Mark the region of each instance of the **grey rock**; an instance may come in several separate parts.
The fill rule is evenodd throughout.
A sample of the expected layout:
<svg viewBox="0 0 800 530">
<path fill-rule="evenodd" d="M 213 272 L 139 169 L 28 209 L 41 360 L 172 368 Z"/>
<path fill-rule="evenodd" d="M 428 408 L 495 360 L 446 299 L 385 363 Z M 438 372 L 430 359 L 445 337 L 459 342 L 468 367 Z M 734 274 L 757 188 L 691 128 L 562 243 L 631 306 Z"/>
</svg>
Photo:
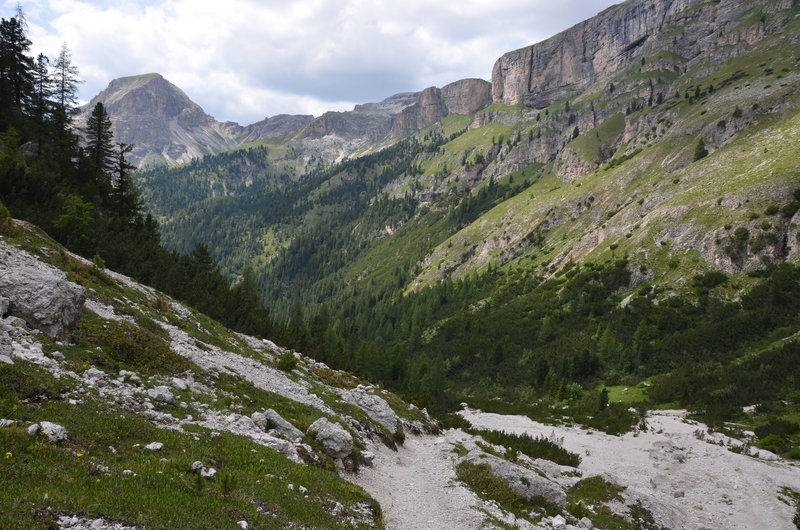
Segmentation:
<svg viewBox="0 0 800 530">
<path fill-rule="evenodd" d="M 126 469 L 122 471 L 122 475 L 125 476 L 134 476 L 137 474 L 133 472 L 133 471 L 129 469 Z"/>
<path fill-rule="evenodd" d="M 189 386 L 188 386 L 187 382 L 180 378 L 175 377 L 172 379 L 172 383 L 175 388 L 179 390 L 184 391 L 188 390 Z"/>
<path fill-rule="evenodd" d="M 303 486 L 299 486 L 298 489 L 299 493 L 306 495 L 308 494 L 308 489 Z"/>
<path fill-rule="evenodd" d="M 40 429 L 40 424 L 36 423 L 31 425 L 26 429 L 28 435 L 33 436 L 34 436 L 38 434 Z"/>
<path fill-rule="evenodd" d="M 144 447 L 144 449 L 151 451 L 157 451 L 162 449 L 164 444 L 160 442 L 152 442 Z"/>
<path fill-rule="evenodd" d="M 247 530 L 249 527 L 247 521 L 243 520 L 237 522 L 237 525 L 241 528 L 245 530 Z"/>
<path fill-rule="evenodd" d="M 15 332 L 19 329 L 26 330 L 28 329 L 28 325 L 26 321 L 19 317 L 11 315 L 13 316 L 7 316 L 2 322 L 8 326 L 7 330 L 11 333 Z"/>
<path fill-rule="evenodd" d="M 193 473 L 194 472 L 198 471 L 203 468 L 203 463 L 200 461 L 195 461 L 191 464 L 190 469 Z"/>
<path fill-rule="evenodd" d="M 83 373 L 84 378 L 89 379 L 106 379 L 106 374 L 102 371 L 93 367 Z"/>
<path fill-rule="evenodd" d="M 5 419 L 0 419 L 0 428 L 8 427 L 16 423 L 15 420 Z"/>
<path fill-rule="evenodd" d="M 488 465 L 494 475 L 506 481 L 510 487 L 529 500 L 539 496 L 549 503 L 564 508 L 566 504 L 566 494 L 557 484 L 526 468 L 478 450 L 474 450 L 461 459 L 462 462 L 466 461 L 475 465 Z"/>
<path fill-rule="evenodd" d="M 292 424 L 283 418 L 273 409 L 267 409 L 263 414 L 266 420 L 267 427 L 275 430 L 281 435 L 289 440 L 295 440 L 303 438 L 303 432 L 301 431 Z"/>
<path fill-rule="evenodd" d="M 254 412 L 250 417 L 253 422 L 257 427 L 263 431 L 267 431 L 267 421 L 266 417 L 263 413 L 259 412 Z"/>
<path fill-rule="evenodd" d="M 369 418 L 382 426 L 391 433 L 394 434 L 398 427 L 398 417 L 385 400 L 375 395 L 370 393 L 365 388 L 355 388 L 357 389 L 342 391 L 341 394 L 344 400 L 357 406 L 366 412 Z"/>
<path fill-rule="evenodd" d="M 147 395 L 152 399 L 159 402 L 170 404 L 174 403 L 175 399 L 168 387 L 164 386 L 158 386 L 147 390 Z"/>
<path fill-rule="evenodd" d="M 51 353 L 51 357 L 56 360 L 60 361 L 64 361 L 65 360 L 65 356 L 59 351 L 55 351 Z"/>
<path fill-rule="evenodd" d="M 322 417 L 312 423 L 307 432 L 313 434 L 318 441 L 322 444 L 329 456 L 336 458 L 344 458 L 351 454 L 353 441 L 351 434 L 338 424 L 330 422 L 327 418 Z"/>
<path fill-rule="evenodd" d="M 364 464 L 368 466 L 372 466 L 376 455 L 373 452 L 369 451 L 363 451 L 361 454 Z"/>
<path fill-rule="evenodd" d="M 68 340 L 82 312 L 86 297 L 86 292 L 84 288 L 67 280 L 64 272 L 42 262 L 26 252 L 0 241 L 0 295 L 9 300 L 7 314 L 21 318 L 30 326 L 57 340 Z"/>
<path fill-rule="evenodd" d="M 66 428 L 60 425 L 46 421 L 44 421 L 39 423 L 39 429 L 33 434 L 39 433 L 46 437 L 51 442 L 59 442 L 67 439 L 67 432 Z M 31 427 L 27 432 L 31 433 Z"/>
<path fill-rule="evenodd" d="M 565 530 L 567 527 L 566 520 L 562 516 L 558 515 L 551 519 L 552 528 L 555 530 Z"/>
<path fill-rule="evenodd" d="M 592 521 L 587 517 L 583 517 L 580 521 L 579 524 L 580 528 L 582 528 L 586 530 L 590 530 L 594 529 Z"/>
<path fill-rule="evenodd" d="M 218 471 L 214 468 L 210 467 L 203 467 L 200 471 L 200 475 L 205 478 L 212 478 L 217 472 Z"/>
<path fill-rule="evenodd" d="M 10 304 L 10 300 L 4 296 L 0 296 L 0 318 L 4 317 L 8 311 L 8 309 Z"/>
<path fill-rule="evenodd" d="M 0 363 L 11 365 L 15 364 L 11 357 L 7 355 L 3 354 L 0 354 Z"/>
</svg>

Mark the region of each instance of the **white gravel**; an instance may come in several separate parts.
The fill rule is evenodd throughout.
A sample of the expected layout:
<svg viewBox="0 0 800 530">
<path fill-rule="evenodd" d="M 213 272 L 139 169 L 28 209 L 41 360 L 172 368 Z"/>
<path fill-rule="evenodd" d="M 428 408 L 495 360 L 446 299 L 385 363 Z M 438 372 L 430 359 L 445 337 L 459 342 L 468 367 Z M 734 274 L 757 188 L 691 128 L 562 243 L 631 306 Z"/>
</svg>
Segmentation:
<svg viewBox="0 0 800 530">
<path fill-rule="evenodd" d="M 549 436 L 554 433 L 556 437 L 563 438 L 563 446 L 568 450 L 579 453 L 583 459 L 579 468 L 586 476 L 609 473 L 618 479 L 618 483 L 654 499 L 666 509 L 661 515 L 671 520 L 670 528 L 704 529 L 795 529 L 793 522 L 794 507 L 780 501 L 778 495 L 784 485 L 800 492 L 800 465 L 782 460 L 775 460 L 773 455 L 764 451 L 762 456 L 772 456 L 772 460 L 761 459 L 734 453 L 720 446 L 698 438 L 694 432 L 707 433 L 705 425 L 685 420 L 681 411 L 655 411 L 648 418 L 649 431 L 617 437 L 572 427 L 556 427 L 535 422 L 524 416 L 510 416 L 466 410 L 460 413 L 477 428 L 502 430 L 511 433 Z M 714 434 L 713 439 L 731 442 L 726 437 Z"/>
<path fill-rule="evenodd" d="M 387 529 L 406 529 L 423 530 L 495 528 L 480 509 L 496 512 L 496 508 L 487 505 L 456 479 L 455 467 L 456 454 L 452 452 L 451 442 L 459 436 L 467 436 L 459 431 L 448 431 L 446 439 L 433 436 L 409 436 L 396 453 L 381 444 L 370 448 L 376 455 L 373 468 L 362 467 L 357 475 L 344 477 L 360 486 L 378 501 L 382 508 Z"/>
</svg>

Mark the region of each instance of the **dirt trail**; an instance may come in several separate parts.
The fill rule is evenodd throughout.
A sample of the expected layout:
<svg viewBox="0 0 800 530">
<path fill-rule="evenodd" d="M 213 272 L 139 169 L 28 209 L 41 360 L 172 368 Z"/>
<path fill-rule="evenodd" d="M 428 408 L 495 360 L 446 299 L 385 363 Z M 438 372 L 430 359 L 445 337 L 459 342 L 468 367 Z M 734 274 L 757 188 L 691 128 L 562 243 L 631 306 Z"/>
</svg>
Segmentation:
<svg viewBox="0 0 800 530">
<path fill-rule="evenodd" d="M 484 520 L 486 516 L 478 510 L 485 504 L 457 480 L 455 473 L 455 455 L 449 442 L 460 435 L 457 431 L 449 431 L 445 437 L 423 436 L 409 436 L 396 453 L 383 445 L 370 448 L 376 455 L 373 468 L 362 467 L 359 474 L 349 479 L 363 488 L 381 504 L 387 529 L 403 529 L 426 530 L 496 528 Z"/>
<path fill-rule="evenodd" d="M 781 489 L 786 486 L 800 492 L 800 466 L 786 461 L 759 459 L 734 453 L 707 440 L 729 442 L 725 436 L 708 434 L 704 425 L 685 420 L 680 412 L 656 412 L 648 418 L 649 431 L 616 437 L 572 427 L 556 427 L 535 422 L 526 417 L 501 415 L 467 410 L 461 414 L 477 428 L 501 430 L 512 433 L 563 437 L 563 447 L 581 455 L 583 460 L 579 468 L 585 476 L 610 473 L 619 479 L 619 483 L 659 499 L 674 522 L 671 527 L 693 529 L 795 529 L 793 522 L 794 507 L 778 499 Z"/>
</svg>

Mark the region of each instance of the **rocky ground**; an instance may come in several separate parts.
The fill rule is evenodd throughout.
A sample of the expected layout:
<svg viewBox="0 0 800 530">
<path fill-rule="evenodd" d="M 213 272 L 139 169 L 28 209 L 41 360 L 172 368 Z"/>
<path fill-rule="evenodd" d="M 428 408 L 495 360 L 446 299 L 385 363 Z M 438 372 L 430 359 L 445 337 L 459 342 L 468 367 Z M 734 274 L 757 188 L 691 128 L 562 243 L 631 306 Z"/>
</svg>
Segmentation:
<svg viewBox="0 0 800 530">
<path fill-rule="evenodd" d="M 660 505 L 653 513 L 668 528 L 706 529 L 792 529 L 793 504 L 780 493 L 785 486 L 800 491 L 800 466 L 774 457 L 766 451 L 757 452 L 761 457 L 748 456 L 730 451 L 727 446 L 739 443 L 719 434 L 709 434 L 706 426 L 686 419 L 681 411 L 653 411 L 647 419 L 648 430 L 617 437 L 573 427 L 561 427 L 541 424 L 522 416 L 510 416 L 467 410 L 461 414 L 477 428 L 562 438 L 564 448 L 582 455 L 581 470 L 585 475 L 604 474 L 618 484 L 625 486 L 631 494 L 658 499 Z"/>
</svg>

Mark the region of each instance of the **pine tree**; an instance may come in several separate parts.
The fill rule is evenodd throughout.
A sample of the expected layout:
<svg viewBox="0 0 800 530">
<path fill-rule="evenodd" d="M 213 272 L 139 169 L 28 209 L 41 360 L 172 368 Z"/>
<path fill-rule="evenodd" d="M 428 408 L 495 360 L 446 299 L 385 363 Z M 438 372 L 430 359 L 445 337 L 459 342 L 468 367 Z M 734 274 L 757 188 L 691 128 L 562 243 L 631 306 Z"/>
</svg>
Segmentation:
<svg viewBox="0 0 800 530">
<path fill-rule="evenodd" d="M 126 155 L 132 151 L 133 146 L 129 144 L 118 142 L 114 155 L 113 182 L 112 201 L 118 215 L 125 219 L 129 219 L 134 217 L 141 212 L 142 208 L 141 202 L 132 179 L 132 172 L 137 168 L 127 161 Z"/>
<path fill-rule="evenodd" d="M 29 104 L 33 86 L 33 75 L 34 63 L 33 58 L 27 55 L 31 42 L 26 36 L 24 26 L 24 18 L 20 10 L 17 17 L 0 20 L 0 107 L 5 122 L 18 122 L 26 111 Z"/>
<path fill-rule="evenodd" d="M 102 192 L 104 187 L 110 184 L 111 175 L 115 168 L 115 150 L 113 140 L 112 123 L 102 103 L 98 102 L 87 120 L 86 128 L 84 129 L 87 144 L 86 148 L 87 154 L 92 164 L 95 180 Z"/>
<path fill-rule="evenodd" d="M 54 92 L 55 100 L 55 120 L 57 125 L 63 136 L 67 133 L 72 122 L 72 118 L 77 112 L 77 87 L 80 82 L 78 76 L 78 69 L 72 63 L 71 52 L 64 42 L 53 66 L 53 80 L 55 88 Z"/>
<path fill-rule="evenodd" d="M 31 114 L 34 121 L 35 134 L 37 142 L 37 154 L 41 155 L 50 125 L 53 108 L 53 103 L 51 99 L 53 92 L 52 79 L 49 72 L 49 59 L 43 54 L 39 54 L 34 65 L 33 75 L 34 87 L 31 109 Z"/>
</svg>

